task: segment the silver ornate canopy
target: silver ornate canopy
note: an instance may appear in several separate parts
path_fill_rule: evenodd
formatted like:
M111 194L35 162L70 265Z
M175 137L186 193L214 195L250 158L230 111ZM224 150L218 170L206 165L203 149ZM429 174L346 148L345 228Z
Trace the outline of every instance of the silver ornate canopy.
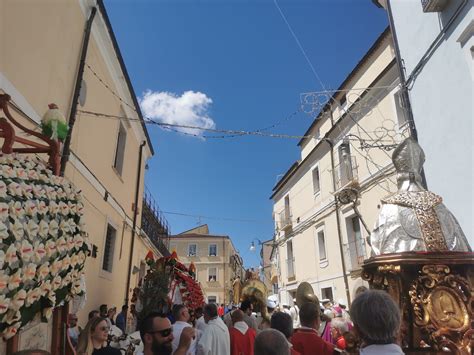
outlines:
M382 208L370 238L372 250L375 255L413 251L472 251L459 224L453 214L443 205L441 197L423 188L421 184L421 172L425 157L423 150L412 138L406 138L395 150L392 156L393 163L397 171L398 192L382 199Z

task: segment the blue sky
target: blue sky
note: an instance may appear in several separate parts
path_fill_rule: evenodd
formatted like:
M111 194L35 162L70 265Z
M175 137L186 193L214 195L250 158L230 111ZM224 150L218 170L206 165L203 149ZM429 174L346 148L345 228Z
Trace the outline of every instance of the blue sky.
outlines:
M142 98L149 91L147 112L166 122L204 125L221 129L253 130L273 124L299 109L299 93L322 89L272 0L236 1L119 1L107 0L106 6L129 73L137 95ZM146 183L163 211L221 218L215 219L188 217L166 214L174 234L195 227L199 222L209 224L211 233L230 235L248 267L258 265L258 254L248 251L252 239L270 240L273 233L271 191L279 175L284 173L299 156L298 140L261 137L247 137L220 139L202 139L165 131L155 126L148 126L156 154L150 161L146 177ZM278 3L326 88L337 88L388 24L386 12L378 8L369 0L342 0L282 1ZM303 135L314 118L300 113L272 130L277 133ZM255 221L251 222L222 220L224 218Z

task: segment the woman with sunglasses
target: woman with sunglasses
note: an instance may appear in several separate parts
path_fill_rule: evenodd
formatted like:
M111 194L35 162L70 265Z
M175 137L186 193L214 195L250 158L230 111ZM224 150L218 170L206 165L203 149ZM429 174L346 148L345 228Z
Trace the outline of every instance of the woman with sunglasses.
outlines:
M77 350L77 355L121 355L120 350L110 347L105 345L107 341L110 329L106 319L101 317L95 317L90 320L80 335Z

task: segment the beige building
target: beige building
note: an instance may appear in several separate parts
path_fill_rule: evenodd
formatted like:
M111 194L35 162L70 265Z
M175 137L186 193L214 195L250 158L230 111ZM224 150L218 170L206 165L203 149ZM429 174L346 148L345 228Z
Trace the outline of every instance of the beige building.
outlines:
M13 111L16 118L29 127L38 130L41 118L51 102L55 102L68 120L72 106L77 105L69 156L64 175L81 189L84 196L86 229L93 247L92 256L87 259L86 266L87 301L84 308L79 311L79 323L84 327L89 310L97 309L103 303L120 307L131 295L131 289L137 285L139 277L145 274L143 259L150 249L157 256L167 252L160 234L149 235L153 228L145 232L140 229L146 161L153 156L153 148L147 133L136 97L102 1L78 0L35 2L0 0L0 91L9 94L19 110ZM91 16L92 8L96 8L89 37L80 94L77 103L73 102L74 89L79 76L78 72L85 35L86 23ZM80 111L90 111L130 117L136 120L128 121L87 115ZM132 229L135 213L137 211L134 248L129 269L132 240ZM130 287L127 291L127 279L130 272ZM156 211L151 210L151 216L157 216Z
M235 248L230 237L223 235L214 235L209 233L209 229L207 225L203 225L170 237L170 251L176 251L179 260L187 266L192 262L195 263L197 280L200 283L207 302L211 302L227 304L231 303L233 298L233 282L238 276L242 281L244 277L243 261L238 252Z
M301 98L307 112L313 110L316 118L299 143L301 158L294 163L273 189L272 199L274 203L275 241L279 245L273 252L278 264L278 281L280 301L291 303L299 282L306 281L310 283L319 297L346 303L352 299L358 288L367 286L361 279L361 263L371 254L366 239L369 234L363 222L371 229L378 215L381 198L396 190L395 172L391 160L392 145L401 140L406 128L405 115L399 99L398 73L395 61L391 34L387 28L381 35L341 85L337 91L303 94Z

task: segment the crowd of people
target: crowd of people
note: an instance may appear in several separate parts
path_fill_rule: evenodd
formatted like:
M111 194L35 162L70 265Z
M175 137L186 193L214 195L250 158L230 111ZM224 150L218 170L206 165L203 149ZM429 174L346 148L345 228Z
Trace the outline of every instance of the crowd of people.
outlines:
M322 306L312 302L303 303L300 308L294 307L296 311L284 305L280 308L274 301L267 301L267 317L255 315L251 301L244 301L237 307L230 307L222 312L219 306L213 303L207 304L202 308L191 310L183 305L174 305L170 313L151 313L142 318L137 328L136 313L123 306L121 312L115 316L115 311L102 306L98 312L91 312L89 321L82 331L76 330L77 318L71 317L69 337L73 338L80 333L77 343L77 355L119 355L120 351L109 346L105 346L112 324L127 332L138 329L144 350L139 355L317 355L329 355L341 353L355 353L363 355L387 355L404 354L397 342L401 321L399 308L388 294L382 291L371 290L362 293L352 302L350 313L341 302L333 304L328 300L323 300Z

